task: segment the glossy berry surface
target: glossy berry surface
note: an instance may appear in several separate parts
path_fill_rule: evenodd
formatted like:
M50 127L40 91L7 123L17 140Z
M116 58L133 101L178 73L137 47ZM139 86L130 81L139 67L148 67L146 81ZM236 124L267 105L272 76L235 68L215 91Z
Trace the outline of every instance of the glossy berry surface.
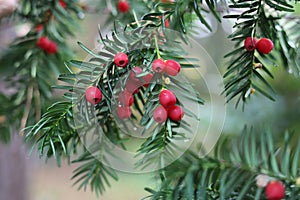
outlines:
M168 112L167 111L163 106L160 106L158 107L154 110L153 117L155 121L159 123L163 123L167 120L168 116Z
M164 60L160 59L155 59L152 63L152 70L157 73L161 73L164 72L165 68L166 68L166 64L165 64Z
M37 42L37 46L42 49L45 50L49 45L51 41L47 38L49 37L43 36L39 38Z
M159 95L159 98L160 104L166 108L168 108L176 104L176 97L174 93L172 91L168 90L162 90Z
M262 38L259 40L258 41L256 45L257 50L261 53L264 54L269 54L272 50L274 46L273 42L270 39L266 38Z
M46 53L50 54L54 54L57 53L58 49L57 44L55 42L51 41L50 41L49 45L45 48Z
M130 117L131 116L131 112L130 107L128 107L124 106L126 107L120 106L117 108L117 114L120 119L126 119Z
M256 38L251 37L247 37L244 41L244 46L246 50L250 52L250 51L254 51L256 48L257 41Z
M168 116L171 120L175 121L179 121L183 118L184 114L184 112L182 108L183 107L177 106L179 105L175 105L171 107L168 110Z
M280 200L284 198L285 191L284 184L283 186L282 182L278 181L272 181L266 186L265 190L265 194L268 200Z
M130 7L128 1L124 0L120 0L117 5L118 10L123 13L127 13L129 11Z
M86 89L85 94L86 100L90 103L94 105L99 103L102 99L102 93L100 89L94 86L91 86Z
M120 52L121 53L117 53L114 57L114 63L119 67L126 67L128 63L128 58L127 54Z
M180 71L181 67L179 63L173 60L168 60L165 62L166 66L164 70L165 72L166 73L171 76L176 76Z
M126 90L123 90L125 91L119 93L118 97L119 103L122 106L126 106L124 107L131 106L132 106L134 102L134 97L131 93Z

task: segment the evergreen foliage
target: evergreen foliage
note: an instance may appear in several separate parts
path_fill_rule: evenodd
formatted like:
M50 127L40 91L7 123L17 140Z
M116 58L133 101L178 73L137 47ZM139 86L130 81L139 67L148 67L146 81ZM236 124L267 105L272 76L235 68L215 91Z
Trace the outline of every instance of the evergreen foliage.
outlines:
M117 170L113 169L105 152L116 158L105 138L119 148L126 149L127 141L133 138L123 132L130 132L130 127L116 116L117 96L124 88L132 70L137 66L141 66L143 71L135 77L144 83L142 78L150 74L154 76L148 87L142 86L136 94L132 109L133 122L142 127L141 135L147 136L137 151L137 168L143 169L152 164L160 168L159 175L161 182L160 189L145 188L151 194L144 199L265 199L263 188L257 186L256 179L258 175L263 174L283 182L286 187L286 199L300 199L300 188L295 181L299 178L300 148L299 134L288 132L284 133L284 141L277 140L270 130L245 129L239 137L222 136L213 152L202 157L190 151L166 168L165 163L172 162L176 156L176 151L181 150L175 141L188 139L186 132L190 133L194 130L186 119L178 122L169 119L163 124L155 123L152 116L153 111L159 104L159 94L162 89L170 89L177 95L177 103L184 108L185 116L200 120L198 115L184 106L183 101L188 100L198 105L203 105L204 101L192 85L168 74L153 73L151 63L158 58L177 60L183 69L197 67L197 59L188 57L181 43L190 44L187 35L191 32L190 27L197 18L208 30L212 30L204 14L210 12L220 22L227 19L235 19L234 32L228 36L235 44L235 48L224 56L229 60L224 76L225 84L224 93L228 102L236 98L236 106L245 102L256 91L273 101L275 92L268 80L276 78L272 73L272 67L283 67L290 73L298 76L300 70L299 41L299 16L294 13L294 8L297 1L247 0L226 1L178 0L173 2L149 1L142 0L130 1L131 9L128 13L118 13L116 7L117 1L100 1L98 9L94 10L72 0L68 0L64 9L57 0L39 1L23 0L14 16L30 22L32 26L30 31L25 36L16 39L0 60L7 74L7 81L17 87L17 92L10 96L0 95L0 99L10 106L1 106L0 115L5 114L9 126L0 125L8 134L0 134L1 139L8 141L12 125L19 128L21 134L25 133L25 140L37 148L41 156L56 159L58 166L65 157L71 163L80 163L72 178L79 189L86 189L89 185L97 195L101 195L110 185L110 180L118 180ZM104 47L99 51L95 51L78 41L78 45L90 56L87 60L70 60L72 53L65 41L78 28L76 19L83 16L82 10L102 13L106 7L111 10L107 23L115 22L111 35L103 35L99 27L100 44ZM268 54L263 54L258 51L247 51L242 44L247 37L268 38L274 41L275 50ZM42 36L46 36L57 43L59 50L57 54L48 55L37 46L37 40ZM85 98L85 90L90 86L97 86L103 94L103 100L96 106L89 104ZM115 54L125 52L129 58L129 64L123 68L117 67L113 60ZM65 91L63 100L54 101L51 92L53 88ZM222 20L219 9L227 6L228 10L233 9L240 14L226 14ZM167 29L167 20L170 24L170 28L181 33L177 35ZM37 25L43 25L41 32L36 30ZM87 145L86 141L91 138L92 142ZM55 79L58 74L59 86ZM152 134L146 135L150 129Z

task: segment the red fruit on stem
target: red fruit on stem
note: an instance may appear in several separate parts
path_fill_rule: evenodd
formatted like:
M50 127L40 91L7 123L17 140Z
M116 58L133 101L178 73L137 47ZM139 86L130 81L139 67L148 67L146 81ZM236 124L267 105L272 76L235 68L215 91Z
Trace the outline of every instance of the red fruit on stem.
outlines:
M128 58L127 54L120 52L121 53L117 53L114 57L114 63L119 67L126 67L126 66L128 63Z
M51 41L50 41L49 45L45 48L45 51L49 54L53 54L57 53L58 49L57 44L55 42Z
M166 109L162 106L157 107L154 111L153 116L153 117L156 122L161 123L165 122L166 121L168 117L168 113Z
M66 8L67 5L66 4L64 0L59 0L59 3L61 7Z
M251 37L247 37L244 41L244 46L246 50L250 52L250 51L254 51L256 48L257 41L256 38Z
M162 106L165 106L163 107L168 108L176 104L176 97L174 93L172 91L168 90L162 90L159 95L159 100Z
M134 67L130 72L129 76L130 80L138 82L139 81L141 80L137 77L135 76L138 74L142 73L143 71L144 70L140 67Z
M168 116L171 120L175 121L179 121L183 118L184 114L184 112L182 108L182 107L176 105L172 106L172 107L168 109Z
M124 92L120 92L118 96L119 104L126 107L131 106L133 105L134 101L134 96L126 90L122 91Z
M129 11L130 7L129 3L127 2L129 1L124 0L120 0L117 4L117 8L120 12L125 13L127 13Z
M165 64L164 60L160 59L155 59L152 63L152 70L157 73L163 73L166 67L166 62Z
M39 38L37 42L37 46L42 49L44 50L48 47L51 42L48 38L49 37L43 36Z
M274 46L273 42L270 39L266 38L262 38L259 40L258 41L256 45L256 48L259 52L263 54L267 54L271 52Z
M120 119L125 119L130 117L131 116L131 112L130 107L125 107L119 106L117 109L117 114Z
M181 67L179 63L173 60L168 60L164 63L166 64L165 71L164 69L165 73L166 73L171 76L176 76L180 71Z
M102 93L100 89L94 86L91 86L87 88L85 94L86 100L90 103L94 105L99 103L102 99Z
M279 181L273 181L269 182L265 189L265 193L268 200L280 200L284 198L285 190L283 183Z
M39 24L37 26L36 24L35 31L37 32L41 32L39 31L43 30L43 25Z

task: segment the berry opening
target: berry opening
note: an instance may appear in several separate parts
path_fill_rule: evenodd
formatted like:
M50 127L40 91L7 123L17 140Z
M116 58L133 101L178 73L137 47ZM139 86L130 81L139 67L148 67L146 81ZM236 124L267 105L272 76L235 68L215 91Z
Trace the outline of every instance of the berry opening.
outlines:
M98 98L93 98L94 101L97 102L101 99Z

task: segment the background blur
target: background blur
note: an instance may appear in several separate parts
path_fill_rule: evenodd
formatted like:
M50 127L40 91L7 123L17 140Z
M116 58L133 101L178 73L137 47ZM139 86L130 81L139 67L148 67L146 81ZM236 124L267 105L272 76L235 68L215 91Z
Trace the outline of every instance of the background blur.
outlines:
M1 143L0 144L0 200L12 200L8 196L4 196L4 190L7 193L8 188L14 188L11 193L19 193L22 195L19 199L38 200L62 200L67 199L78 200L87 199L92 200L96 199L96 195L88 190L86 192L77 190L76 186L72 187L71 177L76 165L69 166L66 162L59 169L53 160L48 160L47 163L36 154L34 149L32 155L28 156L30 149L23 144L20 138L14 137L12 143L6 145ZM245 125L257 127L271 127L278 136L286 129L294 130L299 133L300 127L300 79L293 77L281 68L271 68L276 78L271 82L277 92L277 101L273 102L258 95L253 95L246 106L244 111L240 108L234 109L234 102L228 103L227 110L226 119L223 130L223 134L240 133ZM156 183L151 174L132 174L120 173L118 182L112 181L112 187L106 191L106 193L98 199L109 200L135 200L148 195L144 191L144 187L149 186L155 186ZM212 18L212 23L215 28L213 33L207 34L205 38L198 38L197 40L208 52L216 64L219 68L221 72L225 71L223 55L232 50L232 44L226 37L231 28L216 23ZM85 58L86 54L77 46L76 42L81 41L90 48L93 48L96 44L98 32L98 24L103 24L103 17L96 15L87 15L85 19L81 23L81 28L76 34L76 38L70 38L68 42L73 47L76 52L75 58L79 60ZM27 27L23 25L14 28L7 23L0 28L0 51L4 50L6 46L13 37L14 31L20 32ZM208 122L209 113L202 113L202 123ZM18 185L18 182L23 182L22 187L13 187Z

